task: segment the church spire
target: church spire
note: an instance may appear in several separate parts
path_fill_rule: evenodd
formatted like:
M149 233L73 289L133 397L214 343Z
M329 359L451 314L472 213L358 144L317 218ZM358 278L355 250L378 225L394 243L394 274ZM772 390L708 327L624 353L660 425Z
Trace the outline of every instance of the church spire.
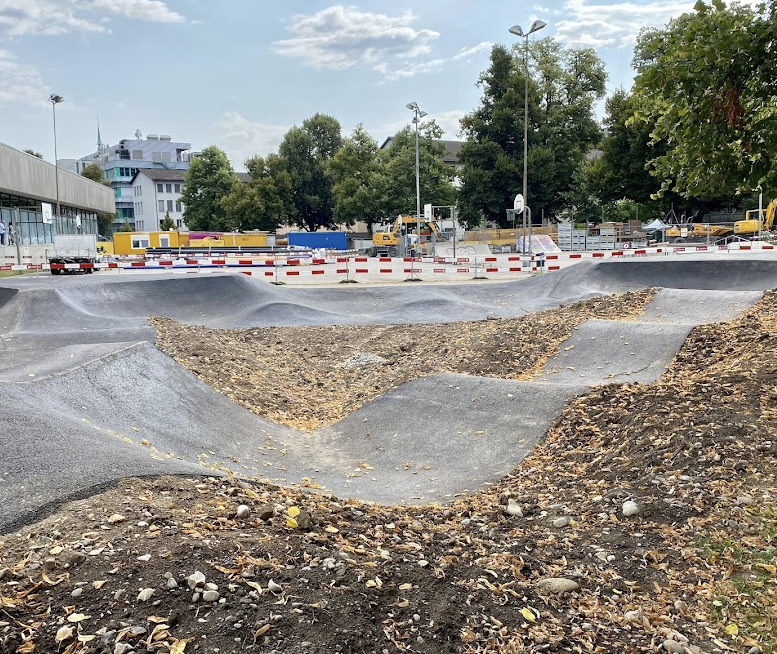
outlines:
M104 146L103 145L101 138L99 122L99 114L97 117L97 151L100 152L102 151Z

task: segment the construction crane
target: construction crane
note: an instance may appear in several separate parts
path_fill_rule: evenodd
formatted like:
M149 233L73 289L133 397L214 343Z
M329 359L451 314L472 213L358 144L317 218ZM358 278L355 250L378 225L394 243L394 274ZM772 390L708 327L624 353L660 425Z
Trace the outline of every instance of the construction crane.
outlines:
M759 210L751 210L746 212L745 219L734 222L734 234L737 236L751 236L756 235L761 231L770 231L774 223L777 210L777 199L773 199L768 205L761 216L759 216Z

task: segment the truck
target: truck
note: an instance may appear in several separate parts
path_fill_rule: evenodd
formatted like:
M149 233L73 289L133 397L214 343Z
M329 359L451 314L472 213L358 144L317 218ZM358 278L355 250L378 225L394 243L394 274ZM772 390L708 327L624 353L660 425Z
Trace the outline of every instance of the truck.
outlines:
M47 251L47 260L51 267L51 275L58 275L62 273L76 273L80 272L90 274L95 270L93 266L98 259L96 234L56 234L54 238L54 249ZM75 269L66 269L64 264L92 264L92 266Z

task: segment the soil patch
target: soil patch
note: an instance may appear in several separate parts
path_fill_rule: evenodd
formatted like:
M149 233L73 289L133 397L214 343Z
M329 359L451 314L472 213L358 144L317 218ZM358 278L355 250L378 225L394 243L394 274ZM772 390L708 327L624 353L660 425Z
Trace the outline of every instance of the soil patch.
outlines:
M381 507L227 478L127 480L100 495L64 506L57 514L5 538L0 546L0 652L161 652L446 652L585 652L612 653L770 651L774 620L773 577L763 565L773 565L774 520L765 532L763 515L774 515L776 457L777 357L771 344L777 325L777 294L771 293L738 321L696 328L663 379L651 385L615 385L599 388L571 404L541 445L498 485L446 507ZM745 578L761 586L759 609L739 610L754 599L732 581ZM733 556L732 542L748 548L748 556Z
M306 431L332 424L380 395L420 376L446 372L514 379L531 379L579 324L591 318L629 320L637 318L654 295L654 289L597 298L520 318L434 324L256 328L239 330L221 330L184 325L163 317L150 319L157 332L157 347L197 375L200 379L239 404L265 418Z

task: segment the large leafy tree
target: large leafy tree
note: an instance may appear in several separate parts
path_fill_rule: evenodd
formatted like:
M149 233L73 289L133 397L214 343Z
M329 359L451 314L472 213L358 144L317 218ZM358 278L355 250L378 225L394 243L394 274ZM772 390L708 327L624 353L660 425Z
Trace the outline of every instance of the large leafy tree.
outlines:
M376 218L381 216L381 196L378 179L379 171L378 145L360 123L337 152L329 161L327 171L333 184L334 208L334 222L351 227L358 221L366 222L370 230Z
M670 21L665 28L646 30L639 36L634 61L637 72L635 89L639 102L633 120L651 123L653 142L666 146L666 151L651 160L650 169L660 182L662 191L671 189L681 194L706 198L750 192L759 185L771 191L777 190L777 103L774 98L777 85L777 3L773 0L759 6L733 5L727 8L721 0L713 0L711 7L699 1L693 11Z
M81 175L95 182L100 183L106 186L110 186L110 183L104 179L103 171L95 162L84 167L81 173ZM113 230L113 222L115 219L115 213L98 213L98 229L100 234L104 236L110 236ZM37 156L34 152L30 154Z
M604 64L591 49L565 49L553 39L543 39L532 44L530 53L529 107L528 200L536 217L543 210L553 213L564 205L564 193L569 190L584 155L600 139L600 131L594 117L593 104L604 95L606 78ZM483 218L506 225L506 209L512 206L514 196L522 187L524 111L524 65L522 47L513 52L498 44L492 49L490 66L479 79L483 94L480 106L462 119L462 128L469 141L462 148L460 157L463 164L460 204L462 219L470 225L479 224Z
M231 192L220 201L227 214L227 222L230 228L242 231L255 229L269 231L275 231L279 226L287 221L293 212L291 197L291 179L284 162L277 154L272 154L265 158L257 156L246 161L246 166L251 179L247 184L240 181L234 183Z
M323 227L330 227L334 225L334 197L332 180L327 173L327 163L332 158L342 145L341 127L338 121L333 117L321 114L317 114L303 122L301 127L294 126L285 135L278 151L290 176L291 190L291 197L294 209L291 221L302 229L313 231Z
M375 180L376 190L380 195L380 221L390 220L401 214L415 214L417 201L415 168L416 146L414 129L408 126L394 135L388 147L379 153L379 169ZM455 171L442 160L446 149L439 140L444 132L433 120L419 125L419 162L420 196L422 205L430 203L437 206L447 206L455 204L457 195L454 183Z
M193 230L206 230L227 231L234 228L228 219L223 200L232 190L238 179L226 154L216 146L209 146L204 149L201 154L192 161L185 178L181 198L185 208L184 216L187 227Z

